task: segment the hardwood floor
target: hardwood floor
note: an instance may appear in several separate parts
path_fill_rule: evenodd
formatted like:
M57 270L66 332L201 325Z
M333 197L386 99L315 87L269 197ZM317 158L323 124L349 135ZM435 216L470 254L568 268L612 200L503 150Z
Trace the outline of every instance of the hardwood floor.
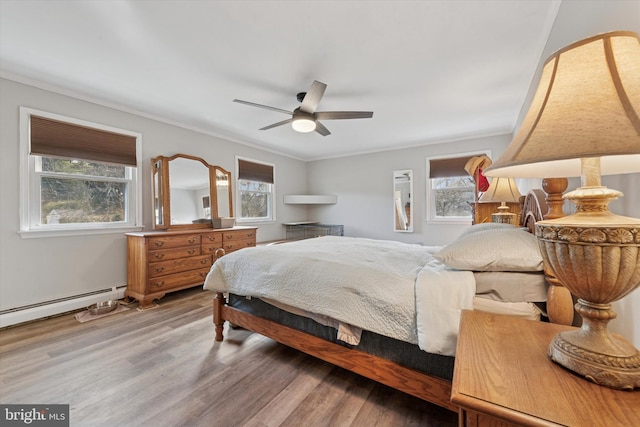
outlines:
M225 331L225 342L215 343L211 311L213 294L195 288L165 296L157 309L140 312L132 305L130 310L86 323L78 323L71 314L0 330L0 403L69 404L71 426L383 426L457 426L456 414L346 371L255 334L240 330Z

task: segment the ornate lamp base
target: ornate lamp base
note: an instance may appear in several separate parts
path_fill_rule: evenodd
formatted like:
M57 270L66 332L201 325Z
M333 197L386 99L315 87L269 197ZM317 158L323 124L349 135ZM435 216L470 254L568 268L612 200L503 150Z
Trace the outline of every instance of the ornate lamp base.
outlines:
M536 222L536 233L545 263L551 270L553 274L578 300L576 309L583 319L581 330L563 332L555 337L548 350L548 355L552 360L600 385L618 389L632 389L640 386L640 352L631 344L622 338L611 334L607 328L608 322L617 316L610 303L618 300L631 292L640 285L640 220L611 214L598 196L610 198L608 189L602 187L580 188L587 195L582 198L570 197L578 209L575 214L560 218Z
M617 317L610 304L595 304L579 299L576 308L583 316L583 327L579 330L560 333L553 340L548 349L548 355L552 360L570 370L585 377L596 384L616 389L624 389L631 390L640 386L640 352L630 343L622 337L610 334L607 329L608 320ZM584 315L589 311L589 316Z

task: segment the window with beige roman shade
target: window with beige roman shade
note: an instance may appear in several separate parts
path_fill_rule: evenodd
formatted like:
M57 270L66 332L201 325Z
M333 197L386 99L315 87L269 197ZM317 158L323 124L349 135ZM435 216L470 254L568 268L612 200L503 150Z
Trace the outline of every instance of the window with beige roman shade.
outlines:
M271 221L275 219L274 204L274 165L269 164L242 158L237 158L238 194L240 210L236 213L239 222Z
M141 137L138 133L22 107L20 113L21 180L21 235L25 237L70 234L100 233L109 230L136 227L142 223L141 215L138 161Z
M426 163L427 169L427 222L468 222L472 220L472 206L475 201L475 181L464 168L471 157L491 153L485 152L475 152L456 155L432 157L427 159Z

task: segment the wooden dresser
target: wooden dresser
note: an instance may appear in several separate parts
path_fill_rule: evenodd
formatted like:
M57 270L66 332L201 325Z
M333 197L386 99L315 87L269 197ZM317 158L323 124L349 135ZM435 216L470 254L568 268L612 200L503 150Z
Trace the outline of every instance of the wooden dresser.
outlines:
M625 391L615 390L594 384L554 363L546 355L548 345L557 333L574 327L520 319L475 311L462 311L452 387L452 402L460 407L460 426L491 426L496 427L519 426L598 426L615 427L640 426L640 391Z
M203 284L205 278L215 260L228 253L244 248L256 246L256 228L246 227L236 227L229 229L202 229L183 231L162 231L127 233L127 288L125 296L138 300L139 308L143 310L154 306L153 301L161 298L167 293Z

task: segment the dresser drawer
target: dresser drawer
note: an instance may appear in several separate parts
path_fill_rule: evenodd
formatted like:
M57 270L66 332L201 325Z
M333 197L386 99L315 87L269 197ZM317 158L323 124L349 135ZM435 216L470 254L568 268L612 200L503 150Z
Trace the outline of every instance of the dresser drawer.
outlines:
M212 265L212 257L209 255L202 255L186 258L182 258L160 262L150 263L149 266L149 277L152 278L160 276L202 268L209 267Z
M200 255L201 253L201 246L189 246L173 249L166 249L149 251L149 259L151 263L157 262Z
M207 233L202 235L202 237L201 241L202 245L214 244L215 243L219 244L221 243L223 238L223 234L220 232L216 232L214 233Z
M194 245L199 246L201 242L201 236L198 234L187 234L189 235L167 236L162 236L152 237L148 239L148 249L151 250L174 248L186 246L192 246Z
M256 237L255 229L251 229L249 230L239 230L227 231L223 232L223 241L225 244L232 241L247 239L251 239L255 241L255 235Z
M225 241L223 247L225 253L229 253L237 250L249 247L255 247L256 243L254 239L237 239L239 240Z
M196 270L164 276L152 279L149 280L147 292L151 293L165 291L174 288L183 287L191 285L203 284L205 279L209 271L209 268Z

